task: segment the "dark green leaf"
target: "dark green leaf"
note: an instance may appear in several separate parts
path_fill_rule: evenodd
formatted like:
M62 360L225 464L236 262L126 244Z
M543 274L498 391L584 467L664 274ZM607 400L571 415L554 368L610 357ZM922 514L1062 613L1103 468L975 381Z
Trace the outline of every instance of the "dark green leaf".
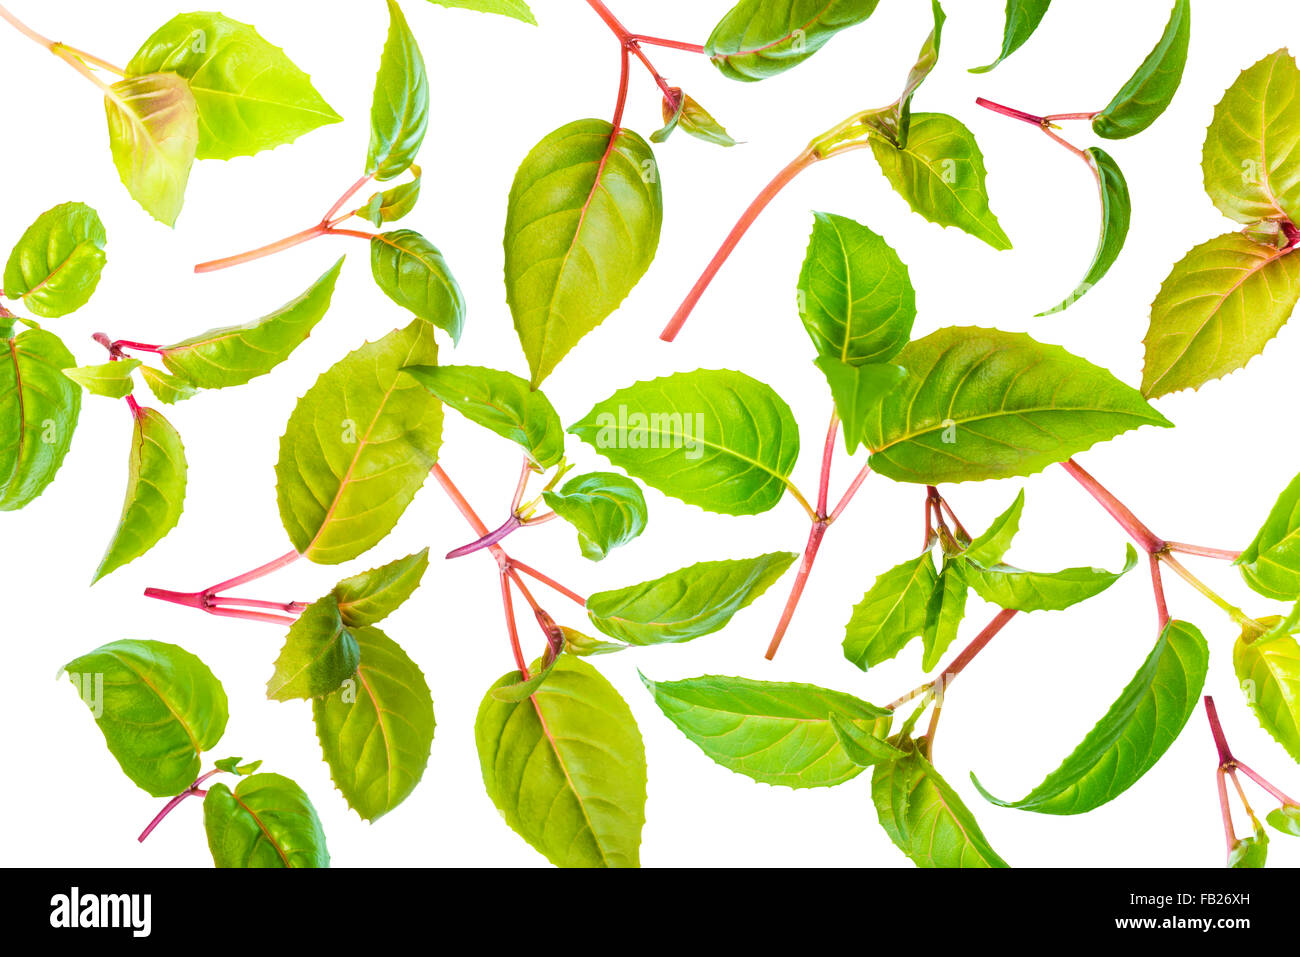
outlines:
M658 579L616 590L597 593L588 598L587 610L593 624L605 634L634 645L651 645L686 641L721 630L738 611L754 601L789 568L798 555L788 552L774 552L750 559L701 562L675 571Z
M1122 251L1128 233L1131 216L1131 205L1127 184L1119 167L1109 155L1099 148L1090 147L1084 151L1097 180L1100 192L1102 212L1100 237L1092 262L1083 280L1065 300L1038 316L1043 316L1063 311L1083 296L1104 277Z
M30 503L52 482L70 447L81 409L82 391L60 371L75 364L75 359L58 337L47 331L32 328L10 339L0 339L0 447L0 510L17 510Z
M988 65L969 69L970 73L984 73L990 71L1018 49L1027 41L1036 29L1049 8L1051 0L1007 0L1005 22L1002 47L997 58Z
M554 512L577 528L580 548L584 557L594 561L602 560L614 548L630 542L643 532L647 523L647 506L642 492L635 482L615 473L593 472L579 475L565 483L558 491L543 492L544 501Z
M830 38L840 31L864 21L874 12L879 0L740 0L715 27L705 46L705 51L724 76L741 81L758 81L781 73L801 63L822 48Z
M403 308L445 330L458 342L463 329L466 307L462 293L441 252L419 233L409 230L397 230L376 235L370 240L372 273L375 281L389 298Z
M185 790L200 775L201 754L214 748L224 732L228 717L227 697L219 681L201 660L176 645L153 641L122 640L105 645L63 666L94 715L109 749L129 778L154 797L171 797Z
M1168 107L1180 84L1186 61L1191 29L1191 0L1175 0L1174 7L1160 40L1137 70L1111 101L1092 119L1092 127L1098 135L1112 140L1130 137L1148 128Z
M1136 565L1138 554L1130 544L1126 551L1126 561L1122 570L1113 572L1093 567L1069 568L1053 573L1026 571L1001 564L985 566L970 560L963 563L963 574L968 584L986 601L1004 608L1025 612L1062 610L1101 593Z
M210 850L217 868L320 868L329 866L329 856L321 823L308 797L295 782L278 774L262 773L241 779L233 793L223 782L212 785L204 800L204 822Z
M394 0L388 0L390 25L376 80L371 111L371 132L365 172L381 181L393 179L411 166L426 134L429 117L429 87L424 60L399 6Z
M428 566L428 547L421 551L343 580L335 586L332 595L337 603L342 622L349 627L373 625L385 619L407 601L419 586Z
M87 303L97 287L106 259L106 231L95 210L83 203L64 203L41 214L23 234L9 256L3 275L4 294L11 299L21 299L33 314L46 318L55 318L71 313Z
M938 576L929 550L915 558L896 566L878 577L856 607L847 625L843 645L845 657L864 670L896 656L909 641L922 635L925 630L928 605L938 583Z
M1087 812L1118 797L1151 769L1177 738L1196 707L1208 667L1208 648L1202 634L1187 622L1171 621L1164 629L1150 655L1112 706L1076 749L1040 785L1019 801L1005 802L989 795L972 773L972 780L987 800L1000 806L1053 814L1077 814Z
M111 152L121 180L134 199L152 216L168 226L173 226L180 212L199 137L198 120L194 96L186 80L171 73L155 73L124 79L114 84L105 98Z

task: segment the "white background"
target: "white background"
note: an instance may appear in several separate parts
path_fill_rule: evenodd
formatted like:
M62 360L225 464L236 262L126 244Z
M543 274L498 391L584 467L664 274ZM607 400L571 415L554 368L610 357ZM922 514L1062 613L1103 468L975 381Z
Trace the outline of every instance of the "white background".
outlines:
M91 589L87 585L120 513L130 422L123 404L88 397L74 447L56 483L28 509L0 516L3 617L3 861L16 865L209 865L198 800L187 802L141 847L134 837L161 805L124 778L59 667L73 657L121 637L173 641L202 656L226 686L232 718L217 752L255 758L300 782L320 810L335 865L544 865L543 859L505 826L482 789L471 725L484 690L511 666L491 558L435 561L418 595L384 626L422 666L433 692L439 725L428 768L414 796L374 826L358 820L329 782L305 702L271 703L262 696L282 635L274 626L223 620L141 598L146 585L198 590L285 552L272 476L283 422L318 374L350 350L408 320L372 283L362 243L333 238L221 274L194 276L190 266L308 227L358 174L365 157L371 87L387 25L383 2L226 2L221 9L285 48L345 120L259 157L197 164L176 230L154 223L122 189L107 152L101 96L73 71L7 27L0 28L0 87L5 105L0 255L42 210L69 199L94 205L108 227L110 261L91 305L52 323L83 363L104 360L91 333L159 343L264 314L299 293L343 251L350 256L328 317L282 368L239 389L208 393L166 412L186 439L191 481L181 525L148 555ZM1031 42L989 76L965 71L990 60L1001 40L1002 0L950 2L941 63L917 97L916 109L952 112L972 128L986 157L992 206L1016 248L1006 253L912 215L863 151L819 165L782 193L727 265L674 346L656 335L744 205L813 135L857 110L892 101L929 27L929 3L884 0L870 21L840 35L799 69L755 85L730 82L697 55L650 49L658 68L712 111L744 145L725 151L678 134L658 150L666 213L657 260L623 307L579 345L544 386L567 424L631 381L697 368L739 368L777 388L801 422L804 453L794 479L813 493L830 402L794 308L795 283L815 208L851 216L883 234L910 267L919 306L916 335L956 323L1032 332L1138 383L1148 306L1171 265L1193 245L1232 228L1202 192L1199 152L1213 106L1241 70L1300 34L1293 0L1196 3L1189 66L1174 104L1148 133L1105 146L1125 170L1135 203L1129 244L1107 279L1059 318L1031 318L1073 288L1094 252L1098 211L1093 180L1079 162L1031 128L975 107L977 94L1041 113L1100 109L1155 43L1170 10L1167 0L1058 0ZM842 658L843 623L877 574L916 551L924 491L872 477L826 542L797 617L774 664L761 657L790 586L788 577L716 636L597 660L641 722L651 773L642 859L648 865L908 865L876 824L867 775L836 788L798 791L761 785L713 764L663 717L637 681L716 673L815 682L883 704L921 681L918 644L866 676ZM1069 611L1017 618L950 690L935 761L972 806L993 845L1012 865L1222 865L1224 849L1214 784L1215 753L1200 709L1159 766L1119 799L1086 816L1058 818L989 807L967 783L970 768L998 795L1020 796L1060 762L1118 695L1156 639L1149 583L1141 568L1101 597ZM572 119L612 113L619 55L612 35L580 0L537 0L540 27L407 0L403 5L428 63L434 98L421 203L407 222L443 249L470 303L463 343L444 360L527 371L504 300L501 241L507 194L516 166L538 138ZM1131 433L1079 457L1161 536L1241 549L1300 465L1293 400L1300 334L1291 328L1242 374L1157 403L1179 427ZM510 539L511 551L585 593L640 581L696 561L803 548L808 522L792 500L759 517L717 517L650 491L648 532L598 565L580 558L572 529L558 521ZM1037 476L947 489L965 523L978 529L1027 487L1024 527L1008 558L1023 567L1119 566L1125 536L1059 467ZM1248 712L1231 673L1232 622L1171 575L1166 579L1173 614L1202 626L1213 650L1209 680L1235 751L1286 790L1300 792L1300 771ZM390 538L365 557L336 569L301 564L243 590L249 597L314 600L342 577L429 545L437 555L474 537L432 481ZM14 2L8 5L36 29L120 63L177 9L176 0ZM492 526L503 518L519 465L515 448L449 413L441 462ZM613 10L635 31L701 43L729 4L612 1ZM626 123L646 136L659 126L659 96L635 63ZM1193 568L1258 616L1281 610L1249 592L1229 566L1192 558ZM973 595L959 647L994 613ZM1276 838L1271 863L1300 864L1300 842ZM561 621L581 626L582 613L558 596L550 605ZM608 464L570 438L580 470ZM839 451L833 494L858 470ZM1066 130L1081 147L1095 142L1085 123Z

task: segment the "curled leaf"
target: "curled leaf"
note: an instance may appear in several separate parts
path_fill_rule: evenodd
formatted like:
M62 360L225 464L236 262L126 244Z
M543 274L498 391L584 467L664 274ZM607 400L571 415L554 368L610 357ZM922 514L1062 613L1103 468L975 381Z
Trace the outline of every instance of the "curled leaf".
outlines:
M969 69L970 73L982 73L989 72L1023 45L1032 35L1048 10L1051 0L1007 0L1002 46L997 58L987 65Z
M106 261L106 231L96 211L83 203L65 203L44 212L29 226L13 249L6 264L3 279L4 294L11 299L21 299L32 313L43 318L57 318L75 311L87 303L95 291Z
M397 230L376 235L370 240L372 273L375 281L388 297L404 309L446 331L458 342L463 329L466 307L462 293L442 253L422 235L412 230Z
M1102 212L1100 236L1092 262L1083 280L1064 301L1037 315L1044 316L1063 311L1083 296L1105 276L1122 251L1129 229L1131 217L1131 203L1126 182L1120 168L1109 155L1099 148L1090 147L1084 151L1099 185Z
M678 88L673 88L676 103L665 96L662 109L665 126L651 135L650 142L659 143L666 141L671 133L680 126L683 131L706 142L725 147L735 146L736 142L721 124L697 102Z
M1092 120L1092 127L1098 135L1111 139L1127 138L1145 130L1165 111L1178 89L1185 66L1190 36L1191 8L1190 0L1175 0L1172 12L1159 41L1137 70L1116 95Z
M644 531L647 521L647 508L643 493L635 482L615 473L593 472L576 476L568 481L557 491L545 491L542 496L547 505L562 518L577 528L581 553L590 560L598 561L607 556L610 550L630 542Z

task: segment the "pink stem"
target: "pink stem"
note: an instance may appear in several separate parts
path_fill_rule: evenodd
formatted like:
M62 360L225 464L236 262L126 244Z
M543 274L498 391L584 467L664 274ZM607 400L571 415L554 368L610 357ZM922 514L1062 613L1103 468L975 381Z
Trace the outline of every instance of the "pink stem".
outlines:
M523 525L517 515L512 513L501 526L475 541L449 551L445 557L451 559L462 557L495 545Z
M277 602L273 601L221 596L211 596L210 601L212 606L219 607L225 606L274 609L294 614L300 613L308 606L304 602Z
M1073 460L1073 458L1061 463L1063 468L1082 485L1127 533L1149 554L1154 554L1165 550L1165 543L1146 526L1122 503Z
M1234 759L1236 767L1248 776L1258 785L1284 805L1300 807L1300 801L1290 797L1239 760Z
M838 519L855 495L871 471L869 466L864 466L859 472L829 516L829 521L833 522Z
M586 598L561 584L548 576L516 559L511 558L509 562L512 569L516 569L526 575L546 585L556 592L569 598L581 606L585 607L587 602Z
M210 595L251 582L266 576L297 561L302 556L295 550L291 550L278 558L243 574L209 587L205 592Z
M1040 116L997 103L979 96L976 100L977 105L1006 116L1026 122L1033 125L1042 127L1046 120L1045 117Z
M327 225L318 224L267 245L232 256L198 264L194 268L195 273L204 274L236 266L275 254L304 243L327 233Z
M168 802L146 827L137 838L138 842L143 842L172 810L188 797L192 795L205 795L206 791L199 788L200 784L209 778L222 772L217 768L202 775L197 779L184 791L172 798Z
M837 412L833 411L831 417L824 448L818 495L817 514L823 519L827 517L828 497L828 492L831 469L839 423Z
M1223 731L1214 701L1212 696L1206 695L1203 699L1204 706L1212 734L1217 750L1220 767L1231 765L1235 762Z
M371 181L373 174L367 174L358 179L334 204L322 218L321 223L328 224L346 203L351 198Z
M765 655L768 660L772 660L777 652L797 608L822 541L828 526L825 520L820 520L813 523L800 567L796 576L792 590Z
M636 34L629 37L633 41L654 46L669 48L703 55L706 51L702 45L688 43L644 35Z
M1149 558L1154 597L1157 609L1159 630L1163 632L1170 620L1170 616L1167 605L1166 597L1163 586L1159 558L1154 554L1150 554Z
M1234 561L1241 556L1241 552L1237 551L1205 547L1176 542L1166 542L1165 544L1169 551L1197 556L1230 561Z

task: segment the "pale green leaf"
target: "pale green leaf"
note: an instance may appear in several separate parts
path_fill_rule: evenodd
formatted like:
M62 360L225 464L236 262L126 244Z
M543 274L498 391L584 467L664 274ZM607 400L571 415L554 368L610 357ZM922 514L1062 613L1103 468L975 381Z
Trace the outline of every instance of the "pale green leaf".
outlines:
M66 376L92 394L113 399L120 399L132 393L133 389L132 373L143 364L138 359L130 358L94 365L69 368L62 371Z
M155 73L124 79L114 84L105 99L111 152L121 180L134 199L152 216L168 226L173 226L183 206L185 190L196 153L199 134L195 100L185 79L170 73Z
M87 304L98 284L106 261L107 233L95 210L83 203L64 203L42 213L23 234L9 256L3 275L4 296L21 300L34 315L45 318L57 318L72 312Z
M939 580L931 554L928 550L915 558L896 566L879 576L855 608L847 625L843 646L845 657L864 670L896 656L909 641L922 635L925 630L928 606Z

